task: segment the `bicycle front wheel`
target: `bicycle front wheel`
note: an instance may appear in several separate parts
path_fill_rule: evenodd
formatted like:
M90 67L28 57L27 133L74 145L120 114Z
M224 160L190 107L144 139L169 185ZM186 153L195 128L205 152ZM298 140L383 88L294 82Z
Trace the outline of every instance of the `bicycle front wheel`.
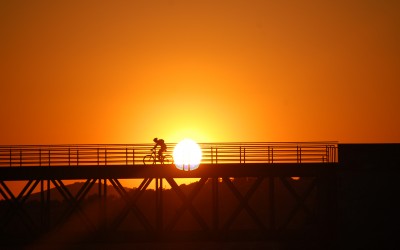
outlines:
M145 165L151 165L155 164L155 158L151 155L146 155L143 159L144 166Z
M173 163L173 159L171 155L165 155L163 160L163 164L164 164L168 165Z

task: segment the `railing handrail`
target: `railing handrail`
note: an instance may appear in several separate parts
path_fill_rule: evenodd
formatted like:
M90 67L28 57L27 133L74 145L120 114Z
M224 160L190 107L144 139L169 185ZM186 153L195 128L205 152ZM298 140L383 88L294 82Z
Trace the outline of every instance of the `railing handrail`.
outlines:
M40 145L0 145L0 167L9 166L58 166L97 165L141 165L143 157L149 153L154 144L148 143L142 143L140 144L62 144ZM221 164L226 163L319 163L337 162L338 157L337 152L337 142L230 142L226 143L199 143L202 150L203 158L201 163ZM168 151L166 154L171 154L176 143L167 143Z

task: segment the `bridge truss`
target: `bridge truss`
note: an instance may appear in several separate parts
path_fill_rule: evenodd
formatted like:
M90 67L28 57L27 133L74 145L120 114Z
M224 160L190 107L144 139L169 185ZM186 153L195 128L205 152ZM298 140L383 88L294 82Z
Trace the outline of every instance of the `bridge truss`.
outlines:
M0 225L2 242L63 241L96 241L119 242L123 241L200 240L283 240L288 239L322 241L333 238L335 234L337 147L335 143L227 143L223 144L201 144L203 159L199 169L191 171L181 171L170 165L143 166L142 160L153 145L148 144L132 145L52 145L30 146L0 146ZM121 184L122 180L136 180L138 185L129 190ZM196 178L193 184L178 185L177 181L183 178ZM67 185L72 181L79 181L81 185ZM16 183L20 184L20 189L13 189ZM174 144L170 144L168 148L173 149Z

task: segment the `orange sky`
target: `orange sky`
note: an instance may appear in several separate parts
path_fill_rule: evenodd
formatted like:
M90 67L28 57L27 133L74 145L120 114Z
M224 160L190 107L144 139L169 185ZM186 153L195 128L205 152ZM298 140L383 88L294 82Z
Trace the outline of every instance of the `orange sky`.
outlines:
M400 142L400 45L400 1L380 1L350 0L328 1L315 0L305 1L182 0L120 1L26 1L0 1L0 118L0 144L107 143L151 143L154 136L163 138L168 142L177 142L186 136L199 142L236 141L303 141L336 140L340 142Z

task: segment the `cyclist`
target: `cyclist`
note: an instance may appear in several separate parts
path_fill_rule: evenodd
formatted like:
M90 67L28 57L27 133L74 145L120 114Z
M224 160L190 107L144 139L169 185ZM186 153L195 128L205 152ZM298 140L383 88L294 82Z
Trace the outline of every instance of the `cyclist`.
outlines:
M153 141L156 143L154 147L153 146L153 150L156 149L157 146L160 146L160 148L158 152L158 159L161 160L163 159L163 155L162 154L167 151L167 147L163 139L154 138Z

